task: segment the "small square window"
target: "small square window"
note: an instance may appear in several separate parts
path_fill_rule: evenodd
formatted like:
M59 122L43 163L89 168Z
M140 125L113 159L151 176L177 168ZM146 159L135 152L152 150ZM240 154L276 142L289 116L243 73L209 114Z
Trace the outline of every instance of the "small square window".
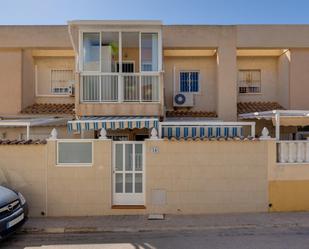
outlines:
M199 92L199 72L195 71L189 71L185 72L180 72L180 92Z
M239 70L238 73L238 90L240 94L255 93L261 93L261 70Z

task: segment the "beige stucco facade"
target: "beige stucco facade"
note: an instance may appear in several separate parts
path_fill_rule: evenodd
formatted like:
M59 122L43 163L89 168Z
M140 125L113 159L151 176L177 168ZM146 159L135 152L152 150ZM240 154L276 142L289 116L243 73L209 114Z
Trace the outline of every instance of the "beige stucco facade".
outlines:
M42 211L48 216L66 216L155 213L186 214L240 212L255 212L266 211L268 206L268 195L267 168L269 155L267 142L211 142L195 142L145 141L145 209L113 209L112 180L112 141L93 140L93 166L56 166L56 141L48 141L47 145L0 145L0 153L6 155L0 158L0 167L10 186L15 187L24 193L29 202L31 216L40 216ZM163 195L163 199L158 202L156 195L157 190ZM247 153L241 157L237 156L246 148ZM153 147L159 148L157 153L152 152Z
M231 121L237 119L237 113L236 103L240 101L270 101L277 102L286 108L297 109L308 109L306 83L309 78L309 73L306 66L309 59L308 44L309 38L307 34L309 27L305 25L256 25L224 26L198 25L157 25L148 25L146 29L160 28L162 32L162 45L163 51L167 50L172 51L176 49L184 51L186 56L169 55L162 58L163 70L161 83L162 87L162 97L159 105L150 107L145 104L137 104L136 112L131 112L132 104L119 104L112 106L108 104L88 105L81 105L76 107L78 115L122 115L126 113L140 115L154 115L164 116L164 109L173 109L173 102L174 88L179 87L179 70L199 70L201 74L201 92L195 95L195 104L192 110L216 111L220 120ZM78 25L72 25L69 32L69 26L0 26L0 48L1 82L10 82L10 101L2 101L0 111L2 115L17 115L21 109L34 103L70 103L74 101L72 97L47 97L50 92L50 80L49 69L54 68L74 68L78 64L77 56L74 60L74 53L78 53ZM251 69L261 69L261 80L262 92L258 94L238 94L237 83L237 73L239 69ZM141 23L137 23L133 26L111 22L94 26L98 29L112 30L120 25L127 30L145 29ZM136 73L139 67L138 52L130 48L123 48L123 60L134 60ZM202 52L206 55L202 56L193 52L191 56L187 54L194 49L198 51L213 50L214 54ZM1 94L6 97L8 93L8 84L1 84ZM87 30L95 25L90 22L82 27ZM74 102L79 103L79 95ZM245 51L239 56L239 50Z

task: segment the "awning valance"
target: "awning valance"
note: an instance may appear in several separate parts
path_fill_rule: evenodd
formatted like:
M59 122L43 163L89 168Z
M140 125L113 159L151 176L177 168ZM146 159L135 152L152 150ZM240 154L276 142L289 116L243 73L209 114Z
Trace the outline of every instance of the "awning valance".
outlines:
M79 120L68 121L68 131L70 132L75 131L79 132L83 130L99 130L103 128L108 129L123 129L146 128L151 129L149 128L154 128L158 129L159 119L156 117L151 117L129 116L122 117L112 116L106 116L102 117L84 117Z
M303 127L305 126L309 126L309 118L308 116L300 117L288 117L282 116L284 117L280 117L280 126L299 126ZM272 118L272 122L274 126L276 123L275 118Z

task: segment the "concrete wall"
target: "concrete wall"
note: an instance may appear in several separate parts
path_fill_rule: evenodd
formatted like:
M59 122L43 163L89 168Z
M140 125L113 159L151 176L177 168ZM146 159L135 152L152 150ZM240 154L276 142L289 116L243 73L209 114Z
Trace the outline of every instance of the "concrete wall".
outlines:
M112 140L94 140L94 160L92 166L56 166L56 141L48 141L47 145L0 145L0 167L3 173L9 181L9 185L15 187L24 193L30 204L30 216L40 216L42 211L49 216L107 215L112 214L137 214L161 212L175 214L221 213L232 212L255 212L266 211L268 206L267 180L268 152L268 142L230 142L217 142L211 141L205 142L173 142L160 140L156 141L149 140L145 142L146 156L145 172L146 176L146 209L137 210L112 209ZM157 191L164 195L160 203L155 196ZM158 148L156 153L151 152L154 147ZM241 153L246 149L246 154Z
M267 146L267 142L172 142L164 141L160 142L148 141L147 146L146 168L147 172L147 201L150 205L149 212L186 213L208 213L266 211L268 202L267 189L267 165L268 159ZM152 192L158 189L163 190L166 194L166 205L155 205L152 196ZM151 153L151 147L158 147L160 153ZM246 154L241 153L246 149Z
M30 49L24 49L22 53L22 108L24 108L31 105L35 102L35 80L34 61L32 55L32 50Z
M289 109L290 105L290 51L287 51L287 52L281 55L278 59L278 103L282 105L284 108Z
M0 115L15 114L19 113L22 107L22 49L0 49Z
M59 96L52 94L51 89L51 69L70 69L74 70L75 64L74 57L37 57L34 59L34 63L37 69L37 91L38 95L35 99L35 102L40 103L74 103L74 98L67 96Z
M180 70L185 70L200 71L200 92L197 94L195 94L195 106L191 109L193 110L216 111L216 98L217 94L216 79L216 57L164 57L164 71L165 93L165 104L167 109L173 109L174 80L174 67L175 69L175 83L176 91L178 91L180 86L179 76Z
M308 110L309 108L308 94L309 90L309 72L308 68L309 60L309 49L291 49L290 77L290 109L303 109Z
M269 202L271 205L270 211L278 212L281 211L309 211L309 199L308 195L309 179L309 164L284 164L276 163L276 151L275 146L270 146L269 169L268 175L269 179Z
M19 26L11 25L0 26L0 47L3 48L73 48L69 37L68 28L66 25L17 25Z
M23 193L29 204L30 212L30 216L40 216L42 212L46 212L46 192L47 182L46 178L47 168L47 149L46 145L2 145L0 148L0 177L1 185L4 184L17 190Z

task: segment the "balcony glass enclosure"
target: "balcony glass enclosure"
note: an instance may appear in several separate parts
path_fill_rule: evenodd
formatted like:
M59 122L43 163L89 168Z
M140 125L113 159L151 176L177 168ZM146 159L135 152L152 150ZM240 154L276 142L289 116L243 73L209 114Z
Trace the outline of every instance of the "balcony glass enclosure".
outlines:
M82 55L81 76L81 102L159 102L160 75L159 74L160 69L159 60L159 37L158 33L131 32L82 32L82 46L81 51Z

